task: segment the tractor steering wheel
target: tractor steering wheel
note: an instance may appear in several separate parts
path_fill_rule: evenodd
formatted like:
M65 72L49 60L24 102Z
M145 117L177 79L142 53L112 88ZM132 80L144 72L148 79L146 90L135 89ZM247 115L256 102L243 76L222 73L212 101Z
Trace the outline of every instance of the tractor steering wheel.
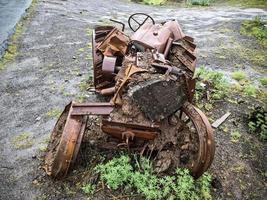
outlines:
M132 31L136 32L140 27L148 21L148 20L152 22L153 26L155 23L155 22L153 18L147 14L143 13L135 13L130 16L128 20L128 24ZM138 27L136 28L135 29L133 25L134 23L137 24Z

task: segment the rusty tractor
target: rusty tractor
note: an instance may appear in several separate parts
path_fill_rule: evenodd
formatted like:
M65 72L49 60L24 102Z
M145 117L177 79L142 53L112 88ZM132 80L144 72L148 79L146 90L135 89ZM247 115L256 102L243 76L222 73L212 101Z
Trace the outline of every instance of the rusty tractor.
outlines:
M122 29L111 26L96 26L92 35L92 44L94 83L96 93L110 99L106 102L96 102L78 103L72 102L65 107L52 132L45 160L44 167L48 175L57 178L63 178L75 162L85 133L92 116L98 117L101 122L98 130L110 138L103 141L105 147L112 149L134 149L142 154L147 151L156 151L156 166L160 173L172 167L179 167L188 168L193 176L197 178L203 174L209 167L213 160L215 149L213 130L205 114L193 105L193 98L195 90L195 80L193 76L196 65L196 58L195 53L196 45L193 38L184 34L176 20L171 20L157 25L151 16L143 13L135 13L129 17L128 24L133 33L129 37L124 30L125 24L111 20L122 25Z

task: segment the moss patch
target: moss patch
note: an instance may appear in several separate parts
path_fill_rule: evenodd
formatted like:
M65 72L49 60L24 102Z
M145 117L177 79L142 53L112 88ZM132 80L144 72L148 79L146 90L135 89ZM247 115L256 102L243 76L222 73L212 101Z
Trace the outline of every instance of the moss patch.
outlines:
M46 115L47 117L52 118L58 118L60 115L62 111L60 109L56 108L54 109L53 109L47 112Z
M224 45L220 45L216 51L216 53L224 56L234 61L235 62L247 62L251 63L253 68L261 70L262 68L266 68L267 66L267 53L265 48L251 48L247 47L248 45L247 43L245 46L245 44L234 42L231 46L231 48L225 47Z
M34 13L35 7L38 1L39 0L33 0L31 5L30 6L27 10L27 14L18 22L15 28L15 31L9 40L9 44L4 54L0 60L0 70L2 70L5 68L6 64L14 60L15 58L18 54L19 45L18 45L26 29L26 26L29 21L28 19L32 17Z
M12 139L12 144L16 149L20 149L20 150L29 148L33 146L32 134L27 132L25 132L17 136Z

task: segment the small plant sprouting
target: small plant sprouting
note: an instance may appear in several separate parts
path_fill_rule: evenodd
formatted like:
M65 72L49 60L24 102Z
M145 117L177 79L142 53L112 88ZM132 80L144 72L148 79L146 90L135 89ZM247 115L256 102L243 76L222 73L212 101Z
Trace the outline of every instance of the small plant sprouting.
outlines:
M237 131L235 131L231 133L231 142L236 143L238 142L241 137L241 134Z
M96 190L96 186L92 184L88 184L83 187L82 188L82 189L84 193L89 195L90 196L94 195L94 194Z

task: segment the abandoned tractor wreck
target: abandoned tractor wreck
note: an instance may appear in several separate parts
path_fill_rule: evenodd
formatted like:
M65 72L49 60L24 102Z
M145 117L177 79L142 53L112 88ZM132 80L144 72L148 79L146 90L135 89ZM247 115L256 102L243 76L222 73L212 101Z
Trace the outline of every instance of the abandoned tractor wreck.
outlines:
M213 131L207 117L197 108L192 104L195 88L195 82L193 75L195 70L196 62L194 39L184 34L177 21L170 21L155 25L154 19L144 13L137 13L129 16L128 23L134 33L129 37L124 31L124 23L121 30L112 26L97 26L92 35L94 81L95 91L100 94L107 97L108 102L77 103L73 102L67 105L57 122L52 133L49 144L44 167L48 175L57 178L64 177L75 161L85 134L102 133L100 145L112 149L132 149L141 153L156 151L155 167L158 172L162 172L174 167L188 168L194 177L198 178L207 170L213 161L215 146ZM100 123L95 123L96 117Z

